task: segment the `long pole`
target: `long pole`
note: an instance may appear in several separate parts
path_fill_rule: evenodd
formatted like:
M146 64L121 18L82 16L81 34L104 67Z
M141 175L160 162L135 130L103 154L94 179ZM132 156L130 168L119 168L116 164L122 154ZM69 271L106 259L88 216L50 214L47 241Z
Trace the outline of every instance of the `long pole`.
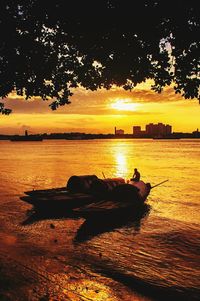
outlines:
M152 189L170 180L166 180L164 181L163 181L151 187L151 189Z
M104 173L102 171L102 174L105 180L105 178L106 178Z

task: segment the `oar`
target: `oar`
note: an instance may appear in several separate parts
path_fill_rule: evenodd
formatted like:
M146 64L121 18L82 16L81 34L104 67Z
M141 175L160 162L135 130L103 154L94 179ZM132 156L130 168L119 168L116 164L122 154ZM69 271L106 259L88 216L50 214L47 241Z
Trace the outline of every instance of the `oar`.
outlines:
M170 180L166 180L164 181L163 181L151 187L151 189L152 189Z
M104 173L102 171L102 174L105 180L105 178L106 178Z

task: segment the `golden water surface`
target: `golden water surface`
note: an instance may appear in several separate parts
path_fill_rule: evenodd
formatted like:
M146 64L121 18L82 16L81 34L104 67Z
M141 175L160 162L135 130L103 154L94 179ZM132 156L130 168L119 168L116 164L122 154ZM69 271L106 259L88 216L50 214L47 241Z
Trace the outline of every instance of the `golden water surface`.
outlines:
M1 156L0 217L1 235L0 260L5 270L5 277L12 278L7 271L7 260L14 272L18 263L19 274L24 269L25 279L32 277L33 281L25 284L22 279L15 285L19 287L27 287L27 289L18 289L20 296L27 296L28 292L35 289L36 299L42 296L56 296L60 300L110 300L152 300L150 287L179 291L192 300L197 300L200 272L198 266L199 259L198 248L200 240L199 226L200 220L200 191L199 187L200 169L200 140L151 140L133 139L117 140L85 140L81 141L53 140L38 142L20 142L0 141ZM148 199L148 203L151 207L149 214L143 219L138 227L130 224L104 231L84 243L74 243L74 237L84 222L82 219L42 219L24 227L23 222L26 218L31 206L23 202L19 198L25 190L36 189L42 189L65 186L68 179L71 175L95 174L99 177L123 177L128 180L132 175L135 167L140 171L142 180L153 185L168 179L166 183L153 189ZM131 285L127 287L122 284L126 276L131 279ZM144 290L135 285L134 278L144 283ZM10 294L12 301L15 289L8 287L5 294ZM55 226L54 230L49 226L52 222ZM26 266L30 268L29 273Z

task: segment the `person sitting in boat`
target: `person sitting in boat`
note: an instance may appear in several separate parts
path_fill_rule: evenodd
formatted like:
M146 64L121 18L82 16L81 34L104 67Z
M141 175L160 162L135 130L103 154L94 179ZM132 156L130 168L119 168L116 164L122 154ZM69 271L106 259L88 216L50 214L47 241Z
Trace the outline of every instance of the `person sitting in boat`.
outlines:
M137 169L136 167L134 170L133 178L131 178L131 181L137 182L140 181L140 174L138 170Z

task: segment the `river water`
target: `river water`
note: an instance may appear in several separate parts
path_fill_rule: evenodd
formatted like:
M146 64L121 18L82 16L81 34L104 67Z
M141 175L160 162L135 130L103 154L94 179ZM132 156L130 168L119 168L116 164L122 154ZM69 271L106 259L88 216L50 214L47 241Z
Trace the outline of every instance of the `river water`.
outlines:
M116 140L76 140L72 141L62 140L48 140L41 142L20 142L0 141L1 157L0 184L0 236L1 240L0 251L0 263L1 275L0 300L150 300L200 300L199 292L200 282L199 256L200 234L199 228L200 220L200 190L199 186L200 172L200 139L170 140L114 139ZM95 174L102 179L102 172L107 177L123 177L129 180L135 167L140 171L142 180L153 185L168 179L169 181L153 189L147 200L148 210L143 218L138 222L131 221L105 226L103 220L101 225L93 225L98 229L86 239L80 242L76 239L77 235L87 224L84 220L70 217L66 218L44 217L29 223L29 219L32 214L31 206L19 200L25 190L51 188L64 186L71 175Z

